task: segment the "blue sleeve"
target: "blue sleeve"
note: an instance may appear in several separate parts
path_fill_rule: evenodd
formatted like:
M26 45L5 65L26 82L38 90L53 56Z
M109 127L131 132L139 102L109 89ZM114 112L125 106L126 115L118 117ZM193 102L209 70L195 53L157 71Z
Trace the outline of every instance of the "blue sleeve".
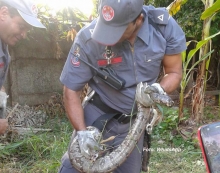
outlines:
M185 50L186 50L186 41L185 34L181 28L173 18L173 17L170 16L168 23L165 28L164 32L165 34L164 36L167 42L166 48L166 52L164 52L168 55L176 54L180 53Z
M77 91L81 90L84 86L93 76L93 74L90 67L80 60L79 58L83 59L88 62L88 58L83 49L84 45L82 42L81 40L80 42L79 36L77 36L71 48L61 74L60 79L61 83L71 90Z

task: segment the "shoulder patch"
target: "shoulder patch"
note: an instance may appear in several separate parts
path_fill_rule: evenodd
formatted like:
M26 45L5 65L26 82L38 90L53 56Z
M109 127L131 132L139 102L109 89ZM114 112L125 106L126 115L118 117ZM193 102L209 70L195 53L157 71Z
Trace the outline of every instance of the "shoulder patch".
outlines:
M165 9L159 8L157 8L153 10L149 10L149 12L148 12L150 16L151 16L153 20L156 24L160 24L164 25L168 24L169 16L169 14L167 10Z
M77 46L76 46L72 55L71 56L70 60L74 68L75 67L79 67L80 65L79 56L80 58L80 48Z

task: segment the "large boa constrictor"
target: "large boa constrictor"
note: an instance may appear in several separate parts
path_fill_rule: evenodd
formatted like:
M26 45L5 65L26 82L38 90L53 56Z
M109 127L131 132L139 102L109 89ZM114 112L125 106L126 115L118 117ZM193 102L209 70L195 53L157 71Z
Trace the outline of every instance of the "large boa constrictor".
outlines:
M125 139L124 140L118 147L111 152L107 154L92 161L88 159L81 154L79 144L76 136L76 132L74 130L72 139L71 139L68 151L69 157L72 165L81 172L86 173L106 173L111 172L122 164L130 154L136 145L139 139L144 131L146 127L147 123L149 123L152 118L151 114L152 110L151 108L147 108L142 105L138 103L137 105L138 107L138 111L137 116ZM173 101L166 95L160 95L156 93L152 93L151 96L152 100L160 104L164 104L168 106L172 106L173 105ZM94 130L95 127L88 127L87 130Z

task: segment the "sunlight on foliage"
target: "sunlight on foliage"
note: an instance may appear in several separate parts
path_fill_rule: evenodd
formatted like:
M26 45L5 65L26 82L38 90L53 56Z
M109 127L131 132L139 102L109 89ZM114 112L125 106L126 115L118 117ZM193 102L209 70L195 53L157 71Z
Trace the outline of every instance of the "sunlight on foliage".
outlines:
M75 38L77 33L75 29L72 29L68 31L67 36L67 41L71 41L69 40L74 41Z
M180 9L182 5L186 3L188 0L176 0L170 4L167 8L167 10L168 10L170 15L172 16L176 14Z

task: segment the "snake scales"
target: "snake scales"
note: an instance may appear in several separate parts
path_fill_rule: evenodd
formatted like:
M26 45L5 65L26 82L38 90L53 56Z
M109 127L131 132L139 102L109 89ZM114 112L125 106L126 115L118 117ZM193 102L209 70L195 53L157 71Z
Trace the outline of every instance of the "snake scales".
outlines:
M76 131L73 132L73 136L70 142L70 144L68 150L69 157L72 165L81 172L86 173L106 173L111 172L122 164L130 154L136 145L139 139L144 131L146 127L147 123L149 123L152 117L151 115L152 109L148 107L149 108L145 107L139 103L137 104L138 108L138 111L137 116L125 139L124 140L118 147L109 153L101 157L98 157L94 160L90 160L85 157L81 154L79 144L76 135ZM172 106L173 105L173 101L166 95L160 95L156 93L152 93L151 96L152 100L160 104L164 104L168 106ZM92 129L96 127L87 127L87 130L94 130ZM101 133L100 136L101 138Z

